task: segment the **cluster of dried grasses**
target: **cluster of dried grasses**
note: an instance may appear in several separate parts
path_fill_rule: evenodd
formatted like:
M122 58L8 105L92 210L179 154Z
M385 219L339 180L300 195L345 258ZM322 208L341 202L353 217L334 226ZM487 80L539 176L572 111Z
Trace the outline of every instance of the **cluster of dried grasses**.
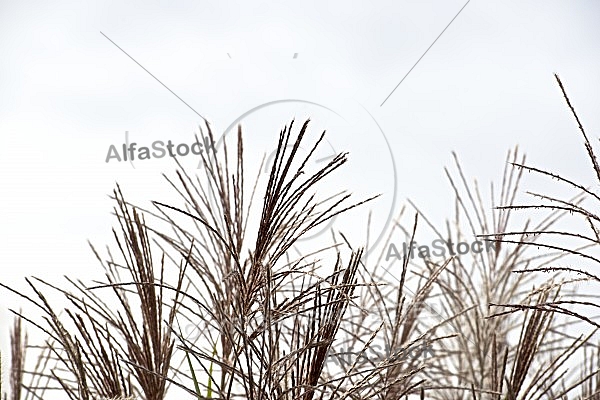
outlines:
M441 261L405 255L400 266L382 264L385 248L378 257L367 256L337 233L331 246L319 246L309 253L297 252L298 238L335 216L372 199L351 203L349 194L341 194L320 202L315 195L319 185L348 160L342 153L317 171L308 171L308 162L325 136L318 139L306 158L297 154L308 128L308 120L295 135L293 122L280 132L275 158L256 214L252 205L259 184L247 185L242 134L238 129L237 147L203 154L203 175L191 176L180 166L175 179L165 177L183 201L179 206L153 202L153 211L129 204L118 186L113 195L119 229L113 229L117 258L109 248L105 256L91 246L105 271L106 281L89 284L69 278L64 286L37 279L26 279L32 294L0 286L39 309L39 315L18 313L11 336L9 394L3 400L46 399L53 390L70 399L129 399L160 400L185 393L197 399L395 399L415 397L434 399L600 399L599 351L591 342L595 331L577 338L567 333L574 316L598 327L592 318L569 309L572 304L597 306L593 302L565 299L564 286L572 283L559 278L562 272L578 272L588 280L600 280L596 275L578 269L556 266L562 256L572 254L600 262L589 254L539 241L550 235L566 235L597 245L599 216L581 206L584 194L600 200L591 190L552 173L526 166L518 151L509 152L499 195L491 187L491 204L486 207L477 183L469 184L457 160L457 175L446 171L455 194L456 216L443 233L420 214L439 240L458 242L475 236L496 242L489 253L457 255ZM583 192L568 201L537 195L550 204L534 206L551 212L536 225L528 221L513 229L514 211L530 207L515 203L523 171L533 171L559 180ZM592 229L594 236L552 230L560 219L572 213L583 217ZM48 335L42 346L29 346L21 324L24 319ZM407 228L401 223L402 211L395 228L413 241L417 231L417 217ZM579 125L599 181L600 169L584 129ZM550 280L535 280L535 272L553 272ZM552 250L540 256L530 251L534 245ZM37 363L30 365L24 355L38 352ZM198 334L191 338L181 328L192 325ZM65 303L50 302L48 293L59 294ZM574 372L568 372L574 361L583 360ZM347 355L347 363L331 363ZM208 141L215 141L207 124ZM384 347L383 355L371 349Z

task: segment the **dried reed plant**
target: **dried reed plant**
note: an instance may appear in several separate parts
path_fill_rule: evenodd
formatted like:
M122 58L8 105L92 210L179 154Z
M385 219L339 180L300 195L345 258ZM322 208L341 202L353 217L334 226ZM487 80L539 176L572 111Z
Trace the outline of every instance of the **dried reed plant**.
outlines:
M122 238L114 229L115 238L123 260L123 264L112 259L104 263L97 252L98 259L104 264L109 283L101 286L89 287L82 282L66 278L70 287L66 289L39 279L25 279L38 299L0 284L5 288L35 305L42 313L42 322L37 322L29 317L14 311L19 317L30 322L48 335L48 340L45 345L51 353L51 359L55 362L48 373L70 399L112 399L143 395L145 399L151 400L163 399L167 391L166 378L169 371L174 343L174 338L169 327L176 315L180 286L171 287L175 297L166 318L163 314L167 302L164 298L164 258L157 264L161 267L159 279L155 277L156 261L152 259L147 231L142 218L135 209L131 210L124 201L120 190L115 190ZM46 292L51 290L63 295L68 305L61 311L47 300ZM98 293L101 288L111 291L114 296L112 304L105 293ZM178 281L180 285L186 268L182 268ZM52 389L49 384L38 389ZM121 277L122 270L130 276ZM136 290L127 290L132 285Z
M591 334L576 339L581 343L578 347L585 346L585 352L580 357L578 372L580 376L575 378L573 383L567 384L558 396L565 396L576 389L582 389L581 398L590 399L600 398L600 392L597 384L600 370L597 361L598 348L593 341L593 335L600 326L596 321L598 304L595 300L598 296L577 293L577 288L584 283L594 284L600 281L600 276L592 272L593 268L600 263L600 259L594 253L600 241L598 226L600 219L594 207L573 199L588 199L594 202L600 201L600 196L592 188L554 172L513 161L512 166L522 171L527 171L556 181L575 192L572 199L562 198L549 194L529 192L538 203L525 205L521 204L505 203L497 207L498 210L519 212L544 210L551 214L559 212L570 216L590 231L583 233L572 228L553 229L538 227L529 230L515 231L504 229L496 229L495 240L498 244L505 243L522 247L533 245L557 256L549 262L539 265L524 265L514 269L515 273L530 276L545 274L561 275L562 279L560 283L562 290L568 294L560 298L540 298L535 302L526 306L506 300L497 302L497 306L506 309L500 315L522 312L544 312L558 314L569 317L571 321L582 321L595 329ZM555 73L555 78L566 103L576 122L584 142L584 146L595 176L600 182L600 169L594 149L560 78ZM536 243L523 239L526 237L537 237ZM565 257L566 262L558 262ZM568 291L572 286L576 290Z
M486 207L477 183L469 184L455 154L458 178L446 171L455 195L456 217L443 234L419 212L409 229L397 224L409 242L415 242L418 220L424 220L440 240L457 243L470 238L494 242L490 252L435 259L404 254L394 274L382 266L386 248L376 257L366 257L363 249L349 242L342 233L333 232L330 244L319 241L309 252L296 246L301 237L327 221L375 198L352 202L344 191L321 202L316 193L325 180L348 161L343 153L312 172L308 165L326 133L320 135L305 158L298 156L310 123L306 121L295 134L293 121L280 132L270 173L265 184L249 181L244 164L244 144L240 127L233 152L224 141L222 151L215 149L202 154L203 171L192 177L180 164L175 179L164 177L182 201L180 205L154 201L152 210L128 203L118 186L113 196L119 229L113 230L118 257L109 249L106 257L91 247L105 271L106 281L89 283L67 277L66 287L34 278L26 280L33 295L0 285L35 306L41 313L40 318L13 311L20 318L12 333L11 396L4 399L43 398L45 391L60 389L69 399L128 399L163 400L177 387L196 399L400 399L412 396L435 399L567 399L579 388L583 398L598 398L598 347L591 346L592 334L578 338L564 333L573 323L558 317L568 313L595 325L593 320L565 308L567 304L582 304L563 300L564 284L556 273L581 270L553 267L564 252L599 261L581 251L545 245L540 239L555 233L553 226L568 213L579 215L591 226L594 236L559 233L596 244L598 217L583 208L581 193L567 200L538 196L553 203L542 207L552 212L535 225L528 220L513 229L512 212L529 207L515 204L523 170L533 171L557 179L599 200L589 189L556 175L526 166L518 151L509 152L499 195L491 187L491 204ZM20 319L30 322L48 336L35 367L28 372ZM576 379L566 373L568 363L582 353L587 355ZM544 282L517 271L551 271L554 276ZM600 170L586 135L579 124L599 180ZM50 291L61 295L67 306L59 306L48 301ZM209 123L201 140L215 142ZM534 245L549 250L540 256L530 252ZM22 382L27 373L37 382L28 386ZM192 325L197 335L191 338L183 327ZM597 280L597 276L587 272L586 279Z
M525 161L516 149L507 155L507 162L498 199L493 184L490 189L491 203L486 206L477 180L469 184L455 154L456 175L445 170L455 195L456 217L452 223L447 222L445 234L424 218L437 239L447 244L480 240L494 243L489 250L478 253L455 254L449 259L435 260L429 257L416 257L415 269L422 272L424 279L444 267L444 272L435 278L435 290L429 290L421 308L429 309L430 318L421 331L432 325L431 321L444 321L439 327L456 334L456 338L441 341L438 346L442 349L423 372L428 382L423 388L426 397L434 399L525 399L563 398L579 385L569 389L563 386L569 361L577 358L590 336L575 338L562 334L570 325L553 314L536 308L538 302L559 301L561 282L536 282L531 275L514 274L515 270L527 268L543 268L558 259L561 255L548 252L540 256L528 250L537 244L538 236L526 234L531 231L548 231L568 213L558 209L536 224L525 220L521 229L513 230L510 208L496 206L515 204L523 171L514 165L518 160ZM519 242L505 245L496 232L520 232ZM496 304L513 304L526 312L522 314L497 312ZM570 200L574 205L581 201L580 196ZM539 365L548 365L553 367L540 369Z
M161 235L170 248L176 248L182 255L190 247L190 285L196 293L191 306L182 306L182 316L201 325L202 336L195 342L182 337L181 348L195 358L198 366L204 369L206 380L200 379L198 390L223 398L239 397L251 399L282 398L294 399L364 397L368 391L374 396L382 390L390 391L388 398L405 394L417 385L398 386L399 382L407 382L414 373L410 368L400 369L397 362L390 359L366 369L354 367L333 374L327 369L328 360L335 356L332 347L342 332L353 332L348 306L366 312L355 301L357 290L372 285L356 280L363 253L361 249L350 249L349 262L343 263L339 242L323 249L318 248L311 254L293 257L289 251L301 236L334 216L370 200L343 206L349 195L331 198L326 202L316 202L313 191L316 184L346 162L346 154L340 154L321 169L312 174L304 169L322 139L322 134L305 159L295 159L308 125L307 120L296 137L292 136L293 122L280 133L277 150L264 197L255 243L247 247L247 256L243 252L248 209L244 209L244 167L242 134L238 131L236 159L230 167L226 143L221 161L213 153L202 159L209 178L206 182L195 181L183 173L179 174L179 191L186 200L185 208L177 208L159 202L158 206L193 219L196 223L197 232L192 233L165 212L161 217L175 229L172 236ZM333 254L333 268L323 276L325 254L329 249ZM373 384L374 379L387 371L387 383ZM218 204L215 208L209 200L211 193L217 193ZM191 243L206 243L211 246L193 247ZM213 141L212 132L208 128L209 139ZM358 351L353 361L361 358Z

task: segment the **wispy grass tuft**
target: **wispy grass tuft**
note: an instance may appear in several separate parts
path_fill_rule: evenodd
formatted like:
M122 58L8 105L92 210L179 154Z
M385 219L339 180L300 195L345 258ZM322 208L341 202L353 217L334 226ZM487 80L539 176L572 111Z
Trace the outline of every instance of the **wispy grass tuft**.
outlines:
M342 152L320 168L309 162L324 139L325 132L310 146L306 146L309 121L296 128L294 120L280 131L270 172L265 182L247 176L241 126L234 143L202 153L202 169L194 176L179 165L174 176L163 176L179 197L180 204L154 200L150 209L127 202L118 184L113 194L117 227L113 230L114 244L104 253L89 244L105 272L104 282L86 282L71 278L60 284L27 277L29 293L0 285L36 308L37 314L18 312L11 336L10 392L2 400L43 399L47 391L58 390L70 399L129 399L160 400L185 394L196 399L306 400L319 399L486 399L519 400L568 399L578 390L583 398L598 399L599 381L598 345L592 345L595 331L579 337L568 332L575 326L569 315L599 328L593 317L572 310L572 305L598 306L593 301L569 300L565 290L569 283L600 280L599 276L582 268L556 266L565 257L573 254L587 261L600 262L587 248L599 243L598 216L583 206L583 196L600 200L594 191L556 174L527 166L518 149L509 152L499 191L492 184L487 203L477 181L469 182L455 154L455 172L445 170L454 193L455 218L440 230L419 211L407 229L398 219L394 233L402 232L409 243L415 242L424 221L436 238L447 243L485 241L493 243L489 251L436 258L409 253L388 263L385 248L378 257L365 257L363 247L350 243L340 231L300 249L298 240L329 220L377 197L354 201L347 192L320 201L318 191L348 159ZM545 204L524 206L516 201L524 170L559 180L577 191L570 200L535 194ZM583 218L592 233L561 232L554 226L569 213ZM586 150L599 181L600 169L589 140L558 77L558 83L584 137ZM41 346L28 346L22 319L40 329L48 338ZM516 211L533 208L550 211L540 222L515 221ZM549 236L582 240L583 245L574 249L545 242ZM201 132L203 142L216 142L209 123ZM582 353L585 361L573 374L568 368ZM531 272L551 272L550 280L539 280ZM34 350L39 354L34 367L25 358ZM560 273L578 273L578 278L565 281ZM309 147L308 155L300 157L300 147Z

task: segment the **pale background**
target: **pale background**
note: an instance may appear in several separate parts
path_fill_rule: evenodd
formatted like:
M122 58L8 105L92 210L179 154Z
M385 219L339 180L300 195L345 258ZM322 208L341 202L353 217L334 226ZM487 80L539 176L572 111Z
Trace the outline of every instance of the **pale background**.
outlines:
M219 2L197 1L165 2L13 2L0 0L0 279L4 283L23 288L23 277L34 275L58 281L62 274L88 279L101 272L86 243L87 238L101 246L110 242L112 203L107 197L118 181L131 201L165 200L171 197L158 172L172 172L175 164L168 158L127 163L104 163L110 144L120 148L127 130L131 141L147 145L156 140L191 143L200 118L103 36L103 32L210 122L218 136L239 116L262 103L282 99L300 99L320 103L343 115L344 121L316 106L296 103L260 111L244 120L253 173L264 150L272 147L279 129L293 117L313 116L314 135L327 128L335 151L350 150L350 169L331 181L334 187L347 187L357 193L357 199L373 193L385 194L373 208L375 229L383 230L388 217L410 198L437 224L452 216L453 204L443 167L452 164L451 151L456 151L469 174L482 182L499 181L507 150L518 144L533 165L561 171L565 176L591 184L594 178L576 127L552 75L559 72L592 140L596 143L600 127L600 4L596 1L471 1L383 106L380 105L466 2L437 0L364 2L320 1L290 2ZM0 293L0 320L2 347L6 349L7 308L20 306ZM397 174L394 182L393 164L384 140L368 113L379 123L392 148ZM366 213L355 213L349 225L362 230ZM196 164L189 155L183 162L192 167ZM395 186L397 202L392 201Z

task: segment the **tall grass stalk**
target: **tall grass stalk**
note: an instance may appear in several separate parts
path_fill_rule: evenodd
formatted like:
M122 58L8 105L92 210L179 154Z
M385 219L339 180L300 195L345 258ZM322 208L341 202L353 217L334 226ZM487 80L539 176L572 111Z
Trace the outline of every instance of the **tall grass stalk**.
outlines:
M495 243L491 252L455 255L439 259L408 254L384 267L385 252L366 258L362 247L349 242L343 233L333 231L329 242L320 239L309 252L298 248L300 238L333 218L372 201L376 196L357 201L345 192L320 201L318 191L348 159L344 152L313 171L310 161L323 141L325 132L307 147L308 120L298 128L293 121L279 132L275 155L266 183L247 176L241 127L234 143L202 153L202 171L192 176L179 164L174 176L165 176L167 184L179 195L179 205L156 200L146 207L129 203L118 185L113 194L117 227L113 230L114 244L104 252L89 244L105 272L105 281L92 283L70 278L60 284L27 277L29 293L0 284L6 290L34 306L38 314L12 311L18 316L11 335L10 394L3 400L41 399L48 390L58 390L70 399L128 399L160 400L184 394L197 399L305 400L318 399L480 399L527 400L572 398L577 390L586 399L598 398L598 346L592 346L594 332L578 337L566 333L574 324L565 314L599 327L595 320L567 307L574 304L598 306L591 302L565 298L567 283L581 280L600 281L596 274L572 267L556 267L556 263L569 254L600 263L582 247L574 249L547 244L544 239L553 235L579 239L589 246L599 243L598 216L582 206L583 195L600 200L594 192L561 176L525 165L525 158L516 150L509 152L499 191L492 185L487 203L477 181L469 182L455 154L455 172L446 171L454 196L455 216L443 230L431 223L419 209L409 224L402 223L402 209L391 237L400 231L411 244L420 236L423 222L439 240L456 243L477 238ZM579 191L569 200L536 195L547 204L522 207L516 201L524 170L553 178ZM557 232L555 225L571 212L585 220L592 233ZM48 339L38 347L28 346L22 330L21 319L40 329ZM535 224L529 220L514 222L516 211L537 207L551 212ZM564 95L584 137L586 150L599 180L600 170L591 145L568 98ZM40 355L35 366L28 367L25 350L37 349ZM209 123L196 140L215 142ZM581 356L586 362L571 375L567 366ZM565 281L559 273L577 272L582 277ZM188 337L181 326L194 326L196 337ZM535 279L533 272L551 272L547 280ZM536 245L548 251L541 255L531 252ZM50 301L50 292L63 300ZM302 146L311 150L301 158ZM23 383L29 374L32 384ZM384 353L373 352L384 346Z

